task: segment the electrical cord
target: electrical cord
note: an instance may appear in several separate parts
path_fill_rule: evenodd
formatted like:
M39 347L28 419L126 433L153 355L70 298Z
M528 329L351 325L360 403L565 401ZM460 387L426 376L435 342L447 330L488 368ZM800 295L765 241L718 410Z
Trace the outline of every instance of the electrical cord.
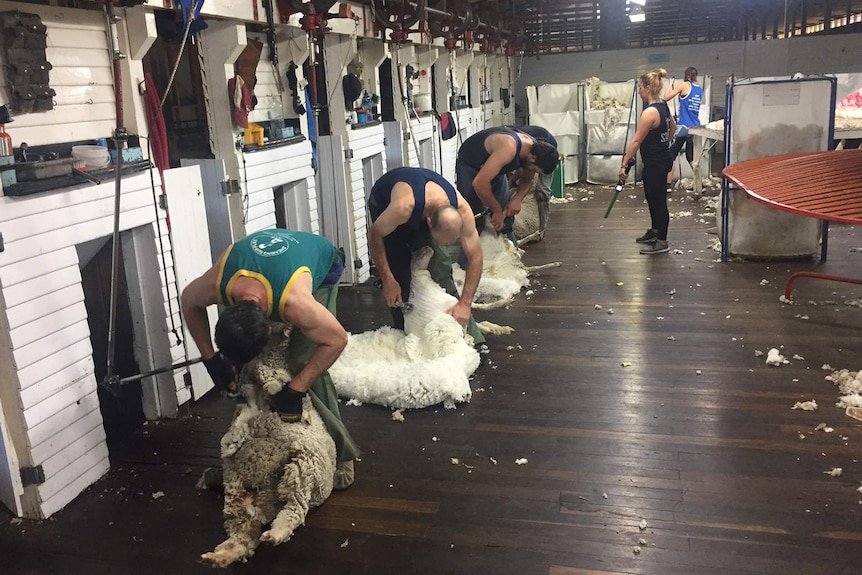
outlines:
M184 52L185 47L187 43L189 31L191 26L198 3L198 0L194 0L189 12L179 51L175 62L166 88L161 100L160 105L162 107L164 106L166 99L174 80Z

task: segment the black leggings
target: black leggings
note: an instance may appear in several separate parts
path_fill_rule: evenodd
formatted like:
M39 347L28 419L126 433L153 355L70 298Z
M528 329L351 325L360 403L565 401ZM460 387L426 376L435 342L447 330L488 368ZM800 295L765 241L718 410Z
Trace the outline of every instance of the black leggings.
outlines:
M644 164L643 173L643 182L645 195L648 205L651 218L651 228L656 230L658 239L666 241L669 222L669 212L667 204L666 181L666 176L673 166L673 160L666 160L652 161Z
M676 138L673 143L671 149L671 153L674 159L678 156L684 145L685 147L685 156L690 165L693 161L694 157L694 144L692 136L687 136L684 138Z

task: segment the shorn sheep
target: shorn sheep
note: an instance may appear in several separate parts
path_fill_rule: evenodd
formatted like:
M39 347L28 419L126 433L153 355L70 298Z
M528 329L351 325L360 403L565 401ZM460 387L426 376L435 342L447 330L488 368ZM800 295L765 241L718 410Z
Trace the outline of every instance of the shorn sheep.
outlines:
M474 297L473 309L492 309L510 304L522 288L529 286L529 277L541 270L560 266L562 262L554 262L537 266L525 266L520 258L523 252L501 234L497 234L487 224L480 238L484 260L482 275ZM453 267L453 278L459 290L463 287L465 279L465 271L456 263Z
M415 253L411 264L412 274L410 302L412 308L405 312L405 332L387 327L364 333L350 335L346 349L329 371L339 395L364 403L372 403L395 408L421 408L441 403L448 408L454 408L456 403L469 401L471 397L469 378L479 365L480 357L462 327L446 311L456 303L456 299L433 281L427 267L433 252L429 246Z
M239 384L246 403L239 405L230 427L221 440L221 453L223 468L225 529L229 537L212 551L201 556L204 562L216 567L224 567L252 556L260 541L276 545L287 541L297 527L303 524L309 508L321 505L331 495L336 464L336 447L308 396L304 400L302 420L296 423L284 423L277 414L269 412L269 397L282 389L291 379L286 360L286 349L289 339L280 329L276 330L265 350L244 368L240 375Z

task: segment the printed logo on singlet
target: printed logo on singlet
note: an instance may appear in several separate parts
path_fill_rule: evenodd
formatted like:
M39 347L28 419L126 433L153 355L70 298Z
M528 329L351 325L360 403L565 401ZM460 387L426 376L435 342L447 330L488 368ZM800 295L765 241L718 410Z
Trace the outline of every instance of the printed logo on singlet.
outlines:
M280 255L286 252L289 248L288 240L293 241L293 237L264 232L261 232L250 240L250 245L253 251L258 255L264 257L272 257Z

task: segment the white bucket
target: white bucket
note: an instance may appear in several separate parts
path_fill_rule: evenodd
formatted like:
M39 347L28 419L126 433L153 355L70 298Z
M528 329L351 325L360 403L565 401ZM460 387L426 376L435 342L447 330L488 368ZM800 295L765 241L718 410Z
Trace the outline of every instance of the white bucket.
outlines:
M82 160L86 164L87 168L94 169L99 169L105 167L110 163L109 149L103 146L91 145L79 145L72 147L72 157L77 160Z

